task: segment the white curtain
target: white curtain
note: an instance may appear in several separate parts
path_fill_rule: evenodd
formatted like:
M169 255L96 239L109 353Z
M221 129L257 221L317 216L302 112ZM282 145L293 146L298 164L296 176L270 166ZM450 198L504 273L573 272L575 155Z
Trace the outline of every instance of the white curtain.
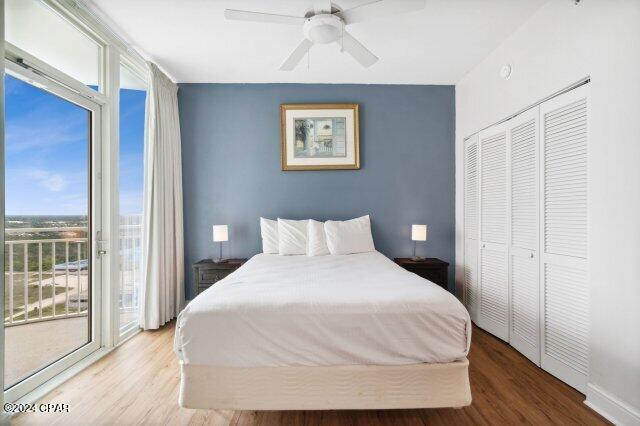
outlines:
M178 87L153 64L149 62L150 74L150 88L148 101L147 140L145 152L144 207L143 232L143 282L140 297L140 307L139 324L144 329L156 329L178 315L184 304L184 266L183 211L181 156L181 144L177 94Z

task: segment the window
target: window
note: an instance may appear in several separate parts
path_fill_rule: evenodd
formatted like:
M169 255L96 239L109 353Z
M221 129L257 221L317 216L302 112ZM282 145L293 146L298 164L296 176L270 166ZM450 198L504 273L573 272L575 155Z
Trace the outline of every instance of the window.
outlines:
M97 127L99 120L99 106L60 85L44 86L15 71L5 76L5 148L5 278L4 325L5 385L16 398L41 384L51 372L60 372L99 347L99 328L93 308L99 302L95 298L100 290L100 282L93 273L95 264L90 255L93 226L92 205L97 206L100 198L90 185L101 167L91 154L99 142Z
M145 127L145 113L147 90L146 82L126 66L120 65L120 110L119 191L120 219L119 245L120 251L119 260L120 264L120 296L119 301L121 334L135 328L138 322L138 297L141 280L142 252L141 248L142 230L143 195Z
M84 19L80 6L67 1L33 0L5 0L6 71L5 86L5 190L6 194L4 331L5 335L5 401L16 401L93 353L138 329L138 297L142 275L142 226L146 98L147 94L146 69L143 59L132 51L122 51L121 46L103 25ZM106 323L101 297L104 288L111 295L112 286L118 286L120 297L108 307L110 311L119 309L119 330ZM103 192L102 172L119 176L119 211L104 199L115 187ZM100 94L90 92L101 90L104 77L119 71L121 75L119 95L112 91ZM119 214L118 242L110 240L112 228L103 227L102 218ZM128 66L105 60L106 47L112 47ZM117 144L120 133L120 151L117 159L103 154L105 147ZM108 118L114 109L120 112L119 132ZM120 275L119 279L103 283L102 276L107 267L110 274Z
M69 22L50 8L38 0L5 0L5 37L7 41L53 67L94 89L100 87L100 67L102 50L100 45L76 28Z

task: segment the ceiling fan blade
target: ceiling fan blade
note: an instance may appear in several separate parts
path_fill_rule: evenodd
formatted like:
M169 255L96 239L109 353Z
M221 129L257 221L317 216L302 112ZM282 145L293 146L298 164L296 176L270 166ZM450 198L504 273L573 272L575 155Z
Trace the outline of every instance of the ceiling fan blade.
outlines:
M331 1L329 0L314 0L313 3L314 13L317 14L323 14L321 13L330 14L331 12Z
M225 9L224 15L227 20L235 20L256 22L285 24L302 25L305 21L305 17L299 17L256 12L229 9Z
M377 56L376 56L365 47L356 39L350 34L346 31L344 31L342 41L340 40L337 41L338 44L342 43L343 50L350 54L353 58L363 66L368 67L372 65L379 60Z
M425 0L374 0L374 1L337 13L347 24L358 23L392 15L410 12L420 10L425 7Z
M280 71L289 71L293 70L304 57L312 46L313 42L305 38L302 41L282 64L280 67Z

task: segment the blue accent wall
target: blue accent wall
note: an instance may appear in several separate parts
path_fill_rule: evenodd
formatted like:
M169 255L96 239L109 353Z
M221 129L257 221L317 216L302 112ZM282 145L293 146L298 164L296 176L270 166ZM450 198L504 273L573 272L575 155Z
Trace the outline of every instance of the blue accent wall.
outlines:
M218 246L212 242L212 224L229 224L230 241L223 246L225 257L248 257L261 251L259 217L301 219L348 219L367 214L371 215L373 237L377 249L389 257L410 256L412 252L411 223L427 224L429 228L428 242L418 244L418 254L428 257L437 257L449 262L449 288L453 291L455 167L454 147L455 127L455 86L388 85L259 84L181 84L178 92L182 141L186 283L187 299L194 297L192 264L200 259L217 256ZM280 127L279 106L284 103L358 103L360 107L360 139L361 169L345 171L282 171L280 161Z

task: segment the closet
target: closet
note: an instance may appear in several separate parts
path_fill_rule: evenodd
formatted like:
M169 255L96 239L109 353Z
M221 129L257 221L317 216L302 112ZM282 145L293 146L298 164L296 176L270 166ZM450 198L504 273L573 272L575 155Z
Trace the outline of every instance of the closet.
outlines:
M507 276L507 171L507 136L505 123L491 128L479 134L480 148L480 247L479 256L480 284L479 325L503 340L508 340L508 314L509 310Z
M474 135L465 141L464 152L464 203L465 207L464 214L464 256L465 260L464 271L465 290L464 299L473 322L478 323L479 280L478 273L478 251L479 247L478 236L479 236L478 225L479 214L478 210L479 202L478 198L479 194L478 187L478 136Z
M508 342L533 362L580 391L585 392L588 369L589 295L587 272L587 181L588 83L544 101L506 121L490 127L464 141L464 299L472 319L477 326Z

